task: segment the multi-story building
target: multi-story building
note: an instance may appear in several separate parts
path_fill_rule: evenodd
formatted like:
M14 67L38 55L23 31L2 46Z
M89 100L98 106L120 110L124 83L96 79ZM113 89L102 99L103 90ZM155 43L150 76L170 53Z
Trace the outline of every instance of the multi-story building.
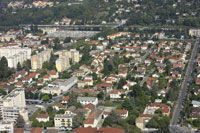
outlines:
M14 133L14 127L12 122L0 121L0 132L5 132Z
M70 51L72 60L74 63L78 63L80 60L80 58L79 51L74 50L76 49L71 49Z
M17 119L20 114L24 119L26 122L28 119L28 113L26 109L24 108L26 107L25 96L24 89L18 88L12 91L6 96L0 99L0 112L2 117L4 121L9 121L13 122Z
M44 51L42 51L42 52L32 56L31 59L31 66L33 70L41 69L43 64L45 61L49 61L51 56L52 49L48 49Z
M64 93L67 92L70 88L71 90L73 86L77 84L78 79L76 77L72 77L68 79L58 79L54 81L46 87L45 87L40 90L43 94L44 93L55 95L53 94L61 95L59 94Z
M29 48L12 47L11 47L1 47L0 50L0 58L4 56L4 58L5 56L8 62L8 67L15 68L17 68L17 64L20 63L22 65L24 61L29 60L27 59L31 59L31 49Z
M190 29L189 31L189 35L192 36L200 37L200 29Z
M98 103L98 99L94 97L80 97L80 96L77 98L77 102L79 102L83 105L92 104L97 105Z
M68 114L56 114L54 120L55 127L56 129L60 129L65 130L66 129L71 130L72 128L72 119L74 115Z
M75 49L71 49L70 51L64 50L59 52L59 57L64 55L65 56L66 56L71 59L72 59L72 62L77 63L80 61L80 56L79 51L78 51Z
M59 58L60 59L56 60L56 67L58 72L61 72L68 69L70 66L70 59L73 63L77 63L81 60L80 59L79 51L77 51L74 49L73 49L69 51L65 50L63 50L58 52Z
M69 58L67 57L63 57L65 56L61 57L58 57L60 58L56 60L56 68L58 72L62 72L68 69L70 66Z

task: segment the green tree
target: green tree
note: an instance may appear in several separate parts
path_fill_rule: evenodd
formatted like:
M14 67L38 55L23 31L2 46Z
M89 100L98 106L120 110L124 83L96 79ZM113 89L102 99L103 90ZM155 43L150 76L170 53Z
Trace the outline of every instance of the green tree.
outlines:
M107 117L107 119L106 117L102 126L105 127L110 126L111 128L112 124L112 121L110 117Z
M120 113L115 111L111 111L111 112L108 117L112 120L113 123L117 122L120 118Z
M42 97L43 101L49 101L50 97L47 95L45 95Z
M16 123L17 128L24 128L25 122L22 116L20 115L19 115L16 121L17 125Z
M104 92L102 90L99 94L98 92L97 98L98 96L98 99L103 99L104 95Z
M64 114L65 112L65 110L64 109L61 109L56 113L60 114Z
M0 61L0 78L6 78L8 75L8 63L6 57L3 56Z
M195 127L200 127L200 119L194 119L196 120L192 120L194 121L192 122Z
M64 43L68 43L72 40L71 39L70 37L66 37L64 41Z
M130 111L133 109L133 108L129 100L130 99L125 99L122 104L122 108L127 110Z
M76 128L80 127L82 124L84 120L84 114L82 113L78 113L77 115L73 117L72 127L73 129Z
M17 67L17 71L21 70L22 68L22 67L20 63L21 62L18 62Z
M53 110L53 107L52 106L48 106L46 110L48 114L51 114Z

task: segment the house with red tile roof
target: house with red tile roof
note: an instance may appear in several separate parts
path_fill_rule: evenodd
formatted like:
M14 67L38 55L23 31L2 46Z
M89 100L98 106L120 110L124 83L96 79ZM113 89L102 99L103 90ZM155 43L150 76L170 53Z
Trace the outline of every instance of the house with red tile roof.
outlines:
M127 70L123 70L125 71L119 71L118 73L120 77L126 78L127 74Z
M43 133L43 129L41 128L32 128L30 132L31 133Z
M92 111L93 110L95 109L95 105L91 103L88 104L83 106L85 107L83 108L86 108Z
M18 79L22 77L22 75L18 73L16 73L12 76L16 79Z
M36 120L38 120L40 122L48 122L49 121L49 117L48 114L38 114L36 118Z
M97 126L97 125L101 119L103 114L103 111L98 109L98 110L95 111L89 114L88 119L87 118L84 122L84 127L93 127L93 128Z
M129 90L131 85L128 83L124 85L123 88L123 89L128 90Z
M122 119L126 119L128 116L128 112L129 111L125 110L115 109L117 110L113 110L119 113Z
M29 75L29 77L37 79L38 78L40 74L38 73L29 73L28 77Z
M12 78L8 80L8 84L10 85L15 83L19 81L18 80L13 78Z
M61 103L63 104L67 104L68 100L69 100L69 96L65 96L62 100Z
M67 106L60 103L56 103L53 105L53 109L57 110L58 111L62 109L65 109L66 107Z
M112 83L108 83L102 82L104 83L98 84L94 87L99 90L105 90L106 92L110 92L112 89Z
M20 128L14 128L14 133L24 133L24 129Z
M23 87L23 83L20 81L16 83L15 82L15 87L19 87L19 88Z
M103 44L97 44L96 48L98 49L96 50L103 50L104 48Z
M53 79L57 79L59 76L58 72L54 71L50 71L49 74L52 80Z
M24 77L22 79L23 84L24 83L31 83L32 82L32 78L28 76Z
M135 122L137 127L141 129L141 130L145 128L146 125L153 116L154 115L148 114L140 114L138 118L137 117Z
M100 92L98 90L90 89L78 89L74 88L72 91L75 93L83 94L84 93L92 94L96 95Z
M200 85L200 78L197 78L196 80L196 84L199 85Z
M155 110L161 109L162 114L165 115L169 116L170 114L170 107L167 105L159 103L153 103L149 105L148 104L147 109L157 109Z
M111 48L112 50L119 51L121 47L118 45L113 45Z
M37 82L37 86L43 86L44 85L44 81L42 80L38 80Z
M117 90L112 90L110 93L110 98L115 99L122 98L126 98L126 96L128 92L126 90L122 89L115 89Z
M45 75L44 77L43 75L43 79L46 83L46 81L51 81L51 77L49 75Z
M19 71L18 74L20 74L22 77L27 75L29 73L27 71L23 70Z

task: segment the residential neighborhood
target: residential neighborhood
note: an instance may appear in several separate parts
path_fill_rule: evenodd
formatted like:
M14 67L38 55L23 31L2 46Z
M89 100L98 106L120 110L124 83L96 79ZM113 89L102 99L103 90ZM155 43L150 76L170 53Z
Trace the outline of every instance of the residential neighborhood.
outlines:
M62 0L2 0L0 3L0 132L17 133L127 133L194 133L200 131L200 56L199 47L200 27L199 1L175 0L166 1L162 0L157 1L149 0L70 0L66 1Z

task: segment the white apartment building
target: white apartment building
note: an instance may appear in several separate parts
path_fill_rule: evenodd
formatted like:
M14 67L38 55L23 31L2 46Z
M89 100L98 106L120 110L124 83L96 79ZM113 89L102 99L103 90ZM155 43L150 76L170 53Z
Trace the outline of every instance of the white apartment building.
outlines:
M58 79L54 81L46 87L42 88L40 91L43 93L50 94L55 95L53 94L61 95L59 94L64 93L66 92L70 89L75 85L77 84L78 78L74 77L72 77L68 79Z
M44 51L42 51L42 52L32 56L31 59L31 66L33 70L41 69L43 64L45 61L49 61L51 56L52 49L48 49Z
M189 35L193 36L200 37L200 29L189 29Z
M80 61L80 56L79 51L78 51L75 49L71 49L70 51L64 50L58 52L59 57L66 56L71 59L72 59L72 62L77 63Z
M14 127L12 122L0 121L0 132L3 132L14 133Z
M25 96L24 89L18 88L12 91L6 96L5 97L0 99L0 109L1 113L0 111L2 117L4 121L9 121L13 122L17 119L20 114L24 119L26 122L28 119L28 113L26 109L24 108L26 107Z
M4 57L2 56L6 57L6 58L8 62L8 67L13 68L17 68L18 61L21 65L22 65L24 61L29 60L27 59L31 59L31 49L29 48L12 47L11 47L1 47L0 50L0 58Z
M79 101L82 105L86 105L91 103L92 104L97 105L98 103L98 98L92 97L78 97L77 100L78 103Z
M59 59L56 60L56 68L58 72L62 72L66 70L70 67L70 60L74 63L78 63L80 60L80 56L79 51L76 51L76 49L71 49L70 51L64 50L58 52L55 54L59 55Z
M66 114L56 114L54 120L55 127L56 129L60 129L65 130L66 129L71 130L72 128L72 119L74 115Z
M70 69L70 64L69 59L66 55L66 57L64 56L62 57L58 57L60 58L56 60L56 68L58 72L62 72L68 69L69 67Z

